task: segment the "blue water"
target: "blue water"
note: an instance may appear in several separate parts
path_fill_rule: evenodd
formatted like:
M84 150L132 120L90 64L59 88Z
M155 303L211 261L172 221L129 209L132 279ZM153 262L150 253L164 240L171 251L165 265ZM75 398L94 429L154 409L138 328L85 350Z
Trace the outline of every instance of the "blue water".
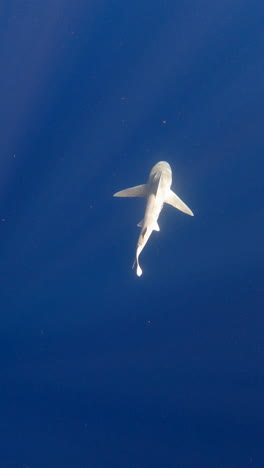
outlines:
M263 206L264 8L262 1L176 1L162 0L123 2L119 0L53 0L21 2L2 0L0 19L0 284L1 313L0 340L0 468L264 468L263 426L264 416L264 343ZM113 192L145 182L152 166L161 159L170 162L173 174L173 189L195 213L193 218L165 205L159 220L160 232L154 232L141 256L143 276L139 279L131 268L144 207L143 199L114 199Z

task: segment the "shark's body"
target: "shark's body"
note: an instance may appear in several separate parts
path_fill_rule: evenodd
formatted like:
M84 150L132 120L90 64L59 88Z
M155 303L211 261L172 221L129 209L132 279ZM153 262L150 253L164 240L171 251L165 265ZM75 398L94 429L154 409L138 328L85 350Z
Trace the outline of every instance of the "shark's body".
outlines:
M114 194L115 197L146 197L147 200L145 214L143 220L137 225L142 228L138 240L135 259L133 266L136 266L136 272L138 276L142 276L142 270L139 264L139 256L147 242L153 230L159 231L158 218L164 203L165 202L186 213L193 216L193 212L188 207L170 188L172 181L172 173L170 165L164 161L160 161L151 170L147 184L137 186L123 190Z

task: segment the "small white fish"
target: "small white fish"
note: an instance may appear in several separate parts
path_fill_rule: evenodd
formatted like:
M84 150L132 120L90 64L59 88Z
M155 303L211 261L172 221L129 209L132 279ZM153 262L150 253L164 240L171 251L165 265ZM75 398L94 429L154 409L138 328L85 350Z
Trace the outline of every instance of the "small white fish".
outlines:
M147 184L137 186L120 191L114 194L115 197L146 197L147 200L145 214L143 220L138 223L138 226L142 228L139 237L137 245L135 260L132 267L136 266L137 277L142 275L142 270L139 264L139 256L147 242L153 230L160 231L158 224L158 218L163 206L164 202L192 216L193 216L193 213L183 201L170 189L172 181L172 173L170 165L164 161L160 161L151 170Z

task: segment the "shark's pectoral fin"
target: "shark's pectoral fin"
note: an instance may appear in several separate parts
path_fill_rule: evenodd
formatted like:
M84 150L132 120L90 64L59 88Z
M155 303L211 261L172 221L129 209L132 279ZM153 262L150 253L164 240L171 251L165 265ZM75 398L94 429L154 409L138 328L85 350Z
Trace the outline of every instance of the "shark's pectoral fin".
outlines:
M190 209L171 189L166 199L165 200L166 203L171 205L181 211L191 216L194 216L193 212Z
M129 188L126 189L118 192L113 195L115 197L145 197L147 194L147 185L145 184L141 185L140 185Z

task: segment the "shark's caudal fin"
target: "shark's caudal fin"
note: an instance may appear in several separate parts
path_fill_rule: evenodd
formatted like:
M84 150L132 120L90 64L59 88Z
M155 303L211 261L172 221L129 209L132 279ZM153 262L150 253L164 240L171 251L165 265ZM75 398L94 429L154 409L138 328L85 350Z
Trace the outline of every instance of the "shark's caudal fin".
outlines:
M171 205L181 211L191 216L194 216L193 212L190 209L171 189L165 201L166 203Z
M145 197L147 194L147 185L145 184L141 185L140 185L129 188L126 189L118 192L113 195L115 197Z
M138 259L136 258L133 263L132 268L133 270L135 266L136 268L136 273L139 278L142 274L143 273L138 261Z
M160 230L158 223L156 222L153 228L153 230L157 231L161 231ZM142 227L143 225L144 219L142 219L137 225L138 227Z

